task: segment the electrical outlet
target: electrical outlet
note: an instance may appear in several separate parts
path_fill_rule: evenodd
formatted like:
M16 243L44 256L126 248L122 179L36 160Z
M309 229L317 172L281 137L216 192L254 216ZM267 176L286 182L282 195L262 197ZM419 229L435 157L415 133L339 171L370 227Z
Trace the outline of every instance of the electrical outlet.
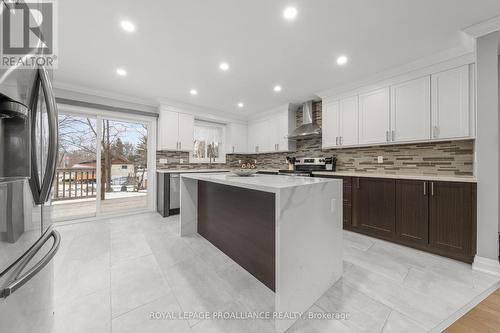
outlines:
M383 156L378 156L377 159L377 163L379 164L383 164L384 160L383 162Z
M168 164L168 159L166 158L160 158L159 161L160 164Z
M337 199L333 198L331 200L331 205L330 209L332 213L335 213L336 211L337 203Z
M181 158L179 161L180 164L183 164L184 163L184 159Z

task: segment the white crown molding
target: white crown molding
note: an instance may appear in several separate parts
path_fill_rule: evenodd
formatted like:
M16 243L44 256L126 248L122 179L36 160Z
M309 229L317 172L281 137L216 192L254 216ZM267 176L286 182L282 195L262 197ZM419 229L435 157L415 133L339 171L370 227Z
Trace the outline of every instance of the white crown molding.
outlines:
M200 106L192 104L168 99L160 98L158 101L160 109L167 109L167 110L181 113L185 113L194 115L197 119L228 123L232 121L235 122L246 123L247 119L246 115L237 115L226 112L219 110Z
M474 261L472 265L473 270L474 270L486 273L500 277L500 264L499 260L495 260L483 257L481 257L476 255L474 259Z
M118 101L140 105L151 108L158 108L158 103L153 100L144 99L133 97L129 95L125 95L96 89L67 83L64 82L54 81L52 86L56 89L69 92L89 95Z
M500 31L500 16L497 16L490 19L470 26L464 29L463 31L469 35L475 38L478 38L497 31Z
M337 98L344 94L356 93L356 91L368 91L376 89L382 86L392 84L398 82L403 82L407 80L467 64L475 63L475 54L472 49L473 44L464 42L461 46L443 51L417 60L410 63L381 72L361 80L341 84L333 88L318 92L315 94L323 99L327 99L333 97Z

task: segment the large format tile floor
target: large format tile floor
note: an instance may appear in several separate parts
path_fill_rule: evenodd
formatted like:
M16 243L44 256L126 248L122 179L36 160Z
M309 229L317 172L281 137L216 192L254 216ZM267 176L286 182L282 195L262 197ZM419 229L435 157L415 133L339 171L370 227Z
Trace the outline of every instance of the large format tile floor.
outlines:
M263 320L150 320L150 312L211 311L274 311L273 293L216 248L199 236L181 238L177 236L178 216L164 219L154 213L119 218L62 226L58 226L62 239L61 248L55 259L55 279L54 332L180 332L253 332L264 333L273 331L272 322ZM499 282L497 278L473 271L469 265L349 232L344 232L344 277L321 297L310 310L314 312L348 312L347 320L301 320L291 328L289 332L423 332L433 330L476 297Z

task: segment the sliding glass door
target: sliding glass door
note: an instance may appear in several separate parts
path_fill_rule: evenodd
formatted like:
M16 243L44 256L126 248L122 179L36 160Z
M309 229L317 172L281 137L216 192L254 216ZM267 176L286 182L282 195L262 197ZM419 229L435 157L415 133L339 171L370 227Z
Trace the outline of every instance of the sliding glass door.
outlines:
M55 221L67 221L100 216L115 216L138 211L153 210L154 192L154 170L150 166L154 160L153 152L154 119L145 117L123 116L113 113L83 108L60 106L59 125L59 157L56 178L54 182L52 200Z
M58 119L59 127L59 149L56 173L53 185L52 197L53 217L55 221L92 217L96 216L97 174L96 166L97 146L97 117L66 114L60 114Z
M107 119L102 119L101 171L101 180L100 195L101 203L100 207L102 213L118 213L129 210L143 209L147 209L148 173L148 148L147 144L148 140L148 136L147 125L141 122L119 121Z

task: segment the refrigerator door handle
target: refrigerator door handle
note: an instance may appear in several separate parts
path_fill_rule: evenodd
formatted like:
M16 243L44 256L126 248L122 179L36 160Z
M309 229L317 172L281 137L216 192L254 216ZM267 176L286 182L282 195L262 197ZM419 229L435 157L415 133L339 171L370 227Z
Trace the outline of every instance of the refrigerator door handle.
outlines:
M32 119L32 159L32 176L29 181L35 203L39 205L47 201L49 197L53 180L54 178L57 164L58 146L58 130L57 107L48 73L44 68L38 68L30 103L30 108L33 114ZM36 161L38 161L36 146L36 124L38 96L39 87L41 87L44 95L44 99L47 111L48 125L49 132L48 135L48 149L45 170L41 184L38 178L38 166Z
M43 67L38 69L38 71L41 81L41 86L44 93L46 106L47 110L49 131L49 142L46 168L42 183L40 195L40 199L46 202L49 198L50 193L56 170L58 154L58 115L56 102L48 72Z
M13 279L5 286L0 289L0 298L6 298L30 280L50 262L59 249L61 236L54 228L49 228L34 246L24 254L20 263L13 273ZM53 244L50 250L44 255L42 259L30 268L27 272L20 276L23 270L50 238L53 238ZM6 270L0 274L1 277L3 275L8 271Z

